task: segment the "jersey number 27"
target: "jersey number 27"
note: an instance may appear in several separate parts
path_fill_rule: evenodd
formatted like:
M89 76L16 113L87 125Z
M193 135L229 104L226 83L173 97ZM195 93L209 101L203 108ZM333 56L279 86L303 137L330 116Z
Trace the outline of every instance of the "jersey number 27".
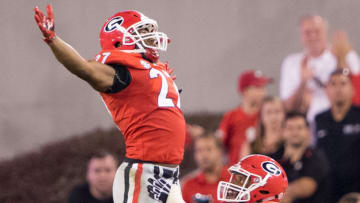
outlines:
M167 72L163 72L154 68L150 68L149 76L150 76L151 80L160 76L162 82L161 83L161 88L158 97L158 106L161 107L175 107L174 103L173 103L172 99L168 98L167 97L168 92L170 87L168 83L167 77L171 77L170 76ZM95 61L99 61L102 56L102 58L101 63L105 64L107 58L110 56L111 52L105 52L101 54L103 55L97 55ZM175 105L179 108L181 107L180 100L179 92L177 87L174 81L173 82L173 87L177 95L177 105Z

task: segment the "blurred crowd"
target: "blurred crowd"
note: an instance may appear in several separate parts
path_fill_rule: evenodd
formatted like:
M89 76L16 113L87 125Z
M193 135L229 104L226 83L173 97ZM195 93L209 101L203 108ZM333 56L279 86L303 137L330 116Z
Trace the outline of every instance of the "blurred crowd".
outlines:
M194 149L194 156L198 169L183 178L182 183L184 200L188 203L213 202L219 202L216 198L217 184L220 180L229 179L229 174L227 170L228 166L235 164L244 156L255 153L268 155L280 163L286 171L289 182L289 186L282 203L292 203L359 202L357 192L360 192L360 110L359 106L360 90L359 82L360 72L360 63L358 54L352 48L344 31L337 31L329 37L328 34L329 24L323 17L316 15L310 15L301 17L298 26L303 47L301 52L288 55L282 62L280 81L275 81L256 70L248 70L241 73L238 82L238 91L241 98L240 105L224 114L216 132L210 132L198 125L188 124L188 131L187 145L191 145ZM271 82L280 82L279 97L268 95L265 87Z

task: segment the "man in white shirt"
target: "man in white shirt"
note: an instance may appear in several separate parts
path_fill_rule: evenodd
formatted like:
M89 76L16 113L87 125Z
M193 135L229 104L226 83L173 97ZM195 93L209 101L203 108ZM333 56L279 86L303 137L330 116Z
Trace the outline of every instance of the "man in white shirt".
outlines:
M290 55L285 58L282 64L280 83L280 95L284 102L287 110L299 110L307 114L308 121L312 123L316 115L321 112L330 107L328 99L325 93L324 86L327 82L331 73L338 67L344 68L346 65L355 75L360 73L360 61L358 56L349 43L345 32L335 32L331 46L328 40L328 24L326 20L320 16L314 15L312 16L305 16L301 18L299 25L301 39L304 49L302 52Z

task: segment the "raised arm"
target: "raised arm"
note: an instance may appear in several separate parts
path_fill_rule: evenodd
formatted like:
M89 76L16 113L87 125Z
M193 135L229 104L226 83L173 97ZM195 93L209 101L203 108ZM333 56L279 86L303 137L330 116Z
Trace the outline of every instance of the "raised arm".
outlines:
M96 90L100 92L104 92L105 91L112 86L115 73L115 70L111 67L105 64L100 63L93 60L86 60L72 47L57 36L56 37L54 19L52 7L48 4L47 9L47 16L45 16L36 6L34 10L35 12L35 20L38 26L44 37L44 41L48 44L51 49L57 60L65 66L69 71L87 82Z
M349 64L348 64L346 59L348 54L352 49L352 47L348 40L348 38L346 32L342 31L338 31L334 33L332 37L332 49L331 49L333 53L337 59L338 65L337 63L338 68L349 68Z

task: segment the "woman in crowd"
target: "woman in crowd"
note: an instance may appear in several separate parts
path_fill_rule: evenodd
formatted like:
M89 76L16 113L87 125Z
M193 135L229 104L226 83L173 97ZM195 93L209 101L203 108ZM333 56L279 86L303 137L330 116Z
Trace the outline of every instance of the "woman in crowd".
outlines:
M282 127L285 115L285 110L282 101L277 97L269 96L264 99L259 115L260 116L256 132L256 137L254 141L250 143L250 153L265 154L270 154L275 152L281 146L282 142Z

